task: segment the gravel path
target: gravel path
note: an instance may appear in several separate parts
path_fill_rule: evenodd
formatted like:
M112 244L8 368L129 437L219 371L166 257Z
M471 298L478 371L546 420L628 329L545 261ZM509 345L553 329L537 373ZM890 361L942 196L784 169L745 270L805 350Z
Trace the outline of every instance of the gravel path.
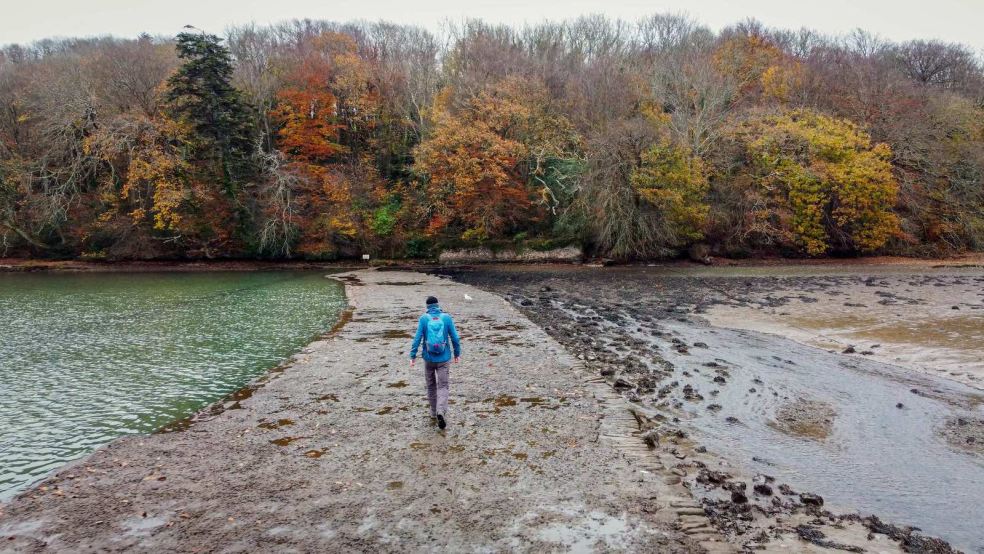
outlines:
M638 430L618 396L591 375L555 341L499 297L463 284L414 273L362 271L341 276L353 307L346 323L336 332L310 345L284 370L200 414L196 422L177 432L123 438L75 463L0 508L0 551L181 551L185 552L294 551L481 551L620 550L682 552L725 549L677 481L666 480L660 466L642 463L646 447L631 433ZM411 369L406 358L415 322L427 294L436 294L455 319L463 338L464 360L453 368L449 428L441 433L428 418L420 367Z

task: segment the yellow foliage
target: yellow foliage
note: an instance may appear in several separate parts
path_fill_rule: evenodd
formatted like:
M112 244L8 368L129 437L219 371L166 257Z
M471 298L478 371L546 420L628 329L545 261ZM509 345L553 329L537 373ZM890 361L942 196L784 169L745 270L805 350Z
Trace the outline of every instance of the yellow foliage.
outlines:
M669 243L676 246L700 239L709 208L705 201L708 185L704 164L699 158L691 156L681 148L665 140L643 153L641 166L634 170L630 179L632 185L641 198L651 206L662 220L662 227L667 231Z
M763 96L768 99L772 99L784 104L790 101L795 90L802 88L804 71L799 63L775 65L768 67L760 78Z
M851 122L806 110L796 110L773 115L760 115L745 122L738 132L739 138L745 142L756 181L770 201L769 209L758 216L768 218L777 214L794 242L810 255L823 255L834 243L864 252L878 250L899 230L898 218L892 211L898 190L890 162L891 152L886 144L871 144L871 138Z
M83 146L88 153L117 166L122 181L117 198L109 196L111 189L105 190L102 195L102 201L125 211L137 225L142 223L149 214L153 216L153 229L160 231L176 231L183 222L182 212L186 210L186 203L196 196L187 183L191 167L174 144L190 128L167 117L152 121L145 118L122 118L87 138ZM133 207L127 211L126 204Z
M723 41L714 54L713 61L718 70L731 77L741 90L761 81L763 76L769 69L778 65L782 62L784 55L780 49L765 38L758 36L736 36Z
M127 199L136 188L152 187L152 211L154 218L154 228L158 230L176 230L182 221L181 210L182 205L190 196L184 182L184 175L188 169L185 161L178 157L156 149L149 149L139 153L138 157L131 161L127 178L121 190L122 198ZM145 213L140 209L135 215L142 217Z

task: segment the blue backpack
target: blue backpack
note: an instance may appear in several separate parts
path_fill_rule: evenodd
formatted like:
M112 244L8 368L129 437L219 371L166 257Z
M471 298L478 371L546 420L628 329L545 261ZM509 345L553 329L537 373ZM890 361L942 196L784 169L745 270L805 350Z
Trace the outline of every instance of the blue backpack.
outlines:
M439 314L438 316L432 316L429 321L425 330L425 346L427 353L433 356L440 356L446 353L447 346L446 330L444 320Z

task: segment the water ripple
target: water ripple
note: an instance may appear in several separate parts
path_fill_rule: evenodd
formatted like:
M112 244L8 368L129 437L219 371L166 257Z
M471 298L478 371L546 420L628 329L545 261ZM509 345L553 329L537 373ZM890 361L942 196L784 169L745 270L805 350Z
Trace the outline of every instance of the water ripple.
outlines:
M0 500L6 499L69 460L75 459L122 435L150 432L187 415L239 388L285 358L332 325L345 304L342 286L318 273L266 272L258 273L142 274L0 274L0 367Z

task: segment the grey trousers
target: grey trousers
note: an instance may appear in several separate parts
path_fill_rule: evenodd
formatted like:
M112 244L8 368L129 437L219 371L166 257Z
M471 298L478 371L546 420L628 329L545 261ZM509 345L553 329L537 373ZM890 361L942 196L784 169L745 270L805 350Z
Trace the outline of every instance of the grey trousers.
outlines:
M425 374L427 390L427 394L430 406L430 412L432 416L439 414L444 416L447 412L449 392L449 377L450 361L442 362L438 363L425 361Z

